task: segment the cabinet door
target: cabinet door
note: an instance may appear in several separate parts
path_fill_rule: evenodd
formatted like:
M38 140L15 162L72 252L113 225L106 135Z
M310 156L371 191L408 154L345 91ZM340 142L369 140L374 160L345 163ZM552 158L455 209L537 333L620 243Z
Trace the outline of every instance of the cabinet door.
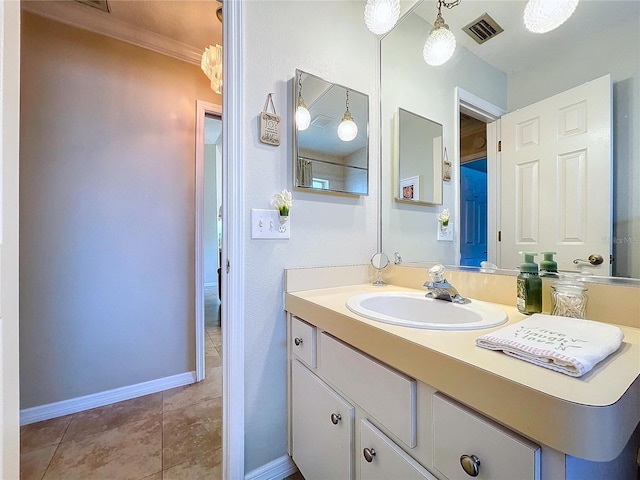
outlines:
M539 462L540 448L533 443L436 393L433 400L434 468L450 480L464 480L474 475L480 480L539 480L540 469Z
M413 480L436 480L436 478L420 465L382 432L367 420L360 420L360 445L361 451L357 452L360 458L360 480L388 480L392 479Z
M306 480L353 479L354 475L353 460L354 428L355 408L295 359L292 363L292 451L293 459Z

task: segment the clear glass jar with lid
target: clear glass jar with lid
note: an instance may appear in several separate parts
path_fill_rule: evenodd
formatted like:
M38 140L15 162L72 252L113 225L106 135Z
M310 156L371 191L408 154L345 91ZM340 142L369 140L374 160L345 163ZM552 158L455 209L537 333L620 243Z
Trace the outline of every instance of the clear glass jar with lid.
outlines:
M587 289L584 285L579 276L568 274L563 274L552 286L552 300L553 302L552 315L556 315L575 318L585 318L587 302Z

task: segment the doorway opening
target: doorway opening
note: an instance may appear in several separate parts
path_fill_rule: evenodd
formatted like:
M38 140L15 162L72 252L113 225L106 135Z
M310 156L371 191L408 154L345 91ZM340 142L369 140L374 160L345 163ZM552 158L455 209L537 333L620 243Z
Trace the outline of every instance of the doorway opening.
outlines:
M459 181L454 185L456 211L460 213L454 239L458 265L480 266L481 262L498 263L500 244L498 238L500 227L499 205L500 201L500 155L498 146L500 119L507 111L461 88L455 87L457 103L455 135L457 136L454 143L457 173Z
M221 268L222 222L222 117L206 111L204 125L204 194L203 251L204 273L204 315L205 327L221 327Z
M222 111L221 106L197 100L196 109L196 172L195 201L196 205L195 232L195 322L196 382L203 380L210 365L206 365L206 348L211 342L222 344L221 319L222 276L220 271L223 222L222 216L223 190Z
M460 137L459 141L460 157L460 266L479 266L488 259L487 238L487 128L485 122L460 111Z

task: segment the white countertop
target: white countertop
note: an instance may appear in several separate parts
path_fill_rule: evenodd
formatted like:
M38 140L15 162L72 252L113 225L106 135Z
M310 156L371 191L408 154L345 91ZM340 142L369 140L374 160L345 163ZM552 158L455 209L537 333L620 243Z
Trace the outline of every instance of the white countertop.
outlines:
M620 326L625 336L621 348L598 364L589 372L578 379L506 355L500 352L477 347L474 340L479 336L526 318L512 306L493 304L505 311L509 317L507 324L492 328L468 331L445 331L409 328L377 322L351 312L345 305L348 298L359 293L386 291L417 291L397 286L375 287L368 284L286 293L286 310L380 360L460 401L540 443L571 455L598 461L610 460L619 454L640 419L640 329Z

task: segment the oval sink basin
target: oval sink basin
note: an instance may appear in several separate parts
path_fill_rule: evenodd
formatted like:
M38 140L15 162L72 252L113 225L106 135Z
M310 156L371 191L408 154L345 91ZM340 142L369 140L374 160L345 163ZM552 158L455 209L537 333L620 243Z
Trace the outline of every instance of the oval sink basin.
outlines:
M349 310L370 319L385 323L416 328L444 330L469 330L487 328L497 326L506 322L508 318L505 312L498 308L481 301L473 300L467 304L459 304L427 298L423 292L389 292L362 293L349 298L346 305Z

